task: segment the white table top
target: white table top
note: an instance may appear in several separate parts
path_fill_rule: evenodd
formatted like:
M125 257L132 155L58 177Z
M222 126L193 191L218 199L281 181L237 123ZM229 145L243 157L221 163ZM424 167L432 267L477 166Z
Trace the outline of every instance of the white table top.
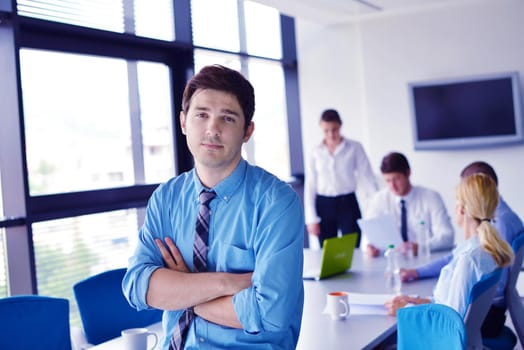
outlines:
M305 295L304 308L300 335L297 347L298 350L323 349L329 350L344 349L371 349L396 331L396 318L385 315L350 315L346 320L334 321L326 314L322 313L325 306L326 294L333 291L345 291L359 293L376 293L381 294L388 293L385 288L384 275L385 257L369 258L358 249L354 253L353 263L349 272L320 281L304 281ZM427 279L404 284L402 290L403 294L431 295L436 279ZM304 249L304 269L309 269L320 264L321 251ZM123 340L119 337L109 341L90 348L90 350L123 350ZM156 323L147 328L156 333L160 340L163 335L161 323ZM404 261L403 264L414 266L421 263L416 258L410 261Z
M385 289L384 272L386 262L385 257L369 258L358 249L354 253L353 263L349 272L320 281L304 281L305 295L304 308L300 335L297 350L328 349L332 350L341 349L372 349L396 331L396 317L384 315L351 315L343 321L334 321L326 314L322 313L325 306L326 294L333 291L344 291L358 293L369 293L384 294L391 293ZM430 296L437 279L427 279L402 284L402 294L414 294L424 296ZM309 269L318 264L321 258L321 251L304 250L305 269ZM406 267L415 266L422 263L415 258L409 261L402 261L401 264ZM443 254L431 255L434 258Z

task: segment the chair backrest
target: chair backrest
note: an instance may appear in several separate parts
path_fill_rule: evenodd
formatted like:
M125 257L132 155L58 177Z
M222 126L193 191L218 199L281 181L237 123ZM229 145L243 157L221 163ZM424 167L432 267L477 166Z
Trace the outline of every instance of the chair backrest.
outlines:
M473 287L469 295L468 306L464 318L464 322L466 327L468 342L468 349L483 349L481 330L482 324L491 306L502 272L502 268L497 268L490 273L483 276Z
M465 326L462 317L451 307L441 304L430 303L399 309L397 312L397 348L400 350L417 350L422 349L426 350L455 349L466 349L467 337Z
M65 299L34 295L19 295L0 299L0 349L11 349L28 350L32 349L49 350L72 350L69 317L69 301Z
M144 327L160 321L162 317L162 310L150 310L138 311L130 306L123 294L122 289L122 280L126 272L126 268L121 268L104 272L86 279L75 284L73 288L87 341L91 344L96 345L113 338L120 336L122 330L129 328Z
M508 280L505 292L505 297L512 322L521 344L524 344L524 309L523 302L516 288L516 284L522 267L524 256L524 232L522 232L513 240L512 245L515 255L514 261L512 265L509 269Z

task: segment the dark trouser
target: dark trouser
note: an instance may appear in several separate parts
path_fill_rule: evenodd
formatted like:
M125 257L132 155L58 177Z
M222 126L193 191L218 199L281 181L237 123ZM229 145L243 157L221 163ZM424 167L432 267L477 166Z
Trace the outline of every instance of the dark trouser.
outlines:
M491 306L481 327L481 333L483 338L493 338L498 336L502 330L505 323L506 317L506 307L502 307L491 305Z
M334 237L336 237L339 229L344 234L357 232L357 243L356 247L360 246L361 231L357 223L357 219L361 218L361 212L354 192L349 194L332 197L316 195L316 207L317 213L321 220L320 223L320 231L319 242L321 247L322 247L324 239Z

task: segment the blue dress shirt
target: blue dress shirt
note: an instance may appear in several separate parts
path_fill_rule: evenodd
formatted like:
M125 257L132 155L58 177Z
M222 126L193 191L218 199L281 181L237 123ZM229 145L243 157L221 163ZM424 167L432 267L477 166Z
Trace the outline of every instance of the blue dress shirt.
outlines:
M188 332L185 348L212 349L235 349L239 348L262 349L295 349L300 329L304 298L302 277L303 257L304 219L300 200L290 186L259 167L250 165L242 159L234 172L213 188L218 196L209 204L212 212L209 231L208 271L241 273L253 271L252 286L233 295L234 308L243 329L235 329L221 326L196 317ZM174 178L159 187L153 194L148 204L144 226L140 229L136 251L129 261L128 271L123 282L123 290L130 303L139 310L151 308L146 304L146 295L151 274L165 264L153 240L170 236L179 249L189 269L193 271L193 249L195 222L198 208L198 196L203 187L194 169ZM163 326L166 335L162 347L166 349L174 328L183 310L164 311Z
M517 235L524 230L524 226L521 220L502 198L503 197L499 197L499 203L495 212L495 220L493 224L503 239L504 239L510 244ZM442 268L451 261L453 254L449 254L416 269L420 279L438 276ZM504 290L508 279L508 270L506 267L502 273L501 279L497 288L493 304L502 307L506 306L504 294Z

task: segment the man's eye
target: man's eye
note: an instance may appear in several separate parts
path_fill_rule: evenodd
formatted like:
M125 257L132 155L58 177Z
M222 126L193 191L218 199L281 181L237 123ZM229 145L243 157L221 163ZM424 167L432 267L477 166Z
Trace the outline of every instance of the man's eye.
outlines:
M197 113L196 115L195 113L195 118L205 118L206 116L206 114L204 113Z
M236 122L236 119L232 117L228 116L225 116L224 119L227 123L232 123Z

